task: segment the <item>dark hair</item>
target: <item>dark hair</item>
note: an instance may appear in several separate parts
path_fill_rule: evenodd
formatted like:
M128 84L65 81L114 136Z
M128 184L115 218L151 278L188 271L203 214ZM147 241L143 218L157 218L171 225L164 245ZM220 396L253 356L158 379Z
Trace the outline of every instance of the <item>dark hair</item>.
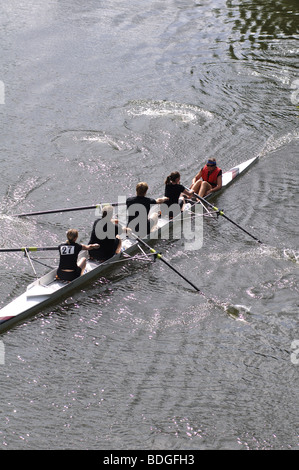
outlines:
M176 172L172 172L169 176L168 175L165 181L165 184L170 184L171 180L173 182L178 178L180 178L180 173L178 171L174 171Z

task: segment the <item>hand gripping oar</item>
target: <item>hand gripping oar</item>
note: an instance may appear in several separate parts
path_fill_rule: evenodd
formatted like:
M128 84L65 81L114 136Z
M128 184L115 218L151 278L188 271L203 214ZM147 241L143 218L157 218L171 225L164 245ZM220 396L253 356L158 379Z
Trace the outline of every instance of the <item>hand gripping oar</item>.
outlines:
M30 252L43 251L58 250L58 246L50 246L46 247L29 247L11 248L2 248L1 247L0 252L25 252L23 253Z
M88 206L84 206L68 208L49 210L40 211L28 213L15 214L12 216L17 217L34 216L38 215L49 214L66 212L77 211L83 210L98 209L105 205L116 206L125 204L125 202L121 203L116 202L118 203L101 203L93 205Z
M210 207L220 215L224 217L226 219L244 232L251 237L257 241L257 242L262 244L263 242L253 235L246 230L242 227L227 216L226 216L222 210L220 210L215 206L214 206L209 202L205 199L198 195L199 194L194 193L194 196L198 198L202 203L204 203Z
M163 256L151 247L143 240L135 234L132 231L131 235L141 244L150 250L150 252L154 254L156 258L160 260L175 272L189 284L198 292L205 297L206 297L204 293L195 285L182 274L167 261L165 260Z

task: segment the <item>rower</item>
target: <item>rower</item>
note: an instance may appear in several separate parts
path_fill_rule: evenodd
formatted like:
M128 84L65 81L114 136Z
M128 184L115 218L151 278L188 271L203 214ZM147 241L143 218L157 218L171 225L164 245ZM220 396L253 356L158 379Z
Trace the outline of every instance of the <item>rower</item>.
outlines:
M120 236L122 229L119 225L117 219L113 219L113 207L110 205L103 207L102 212L102 217L96 220L93 225L91 234L89 242L90 244L95 243L99 243L99 248L94 250L93 251L89 259L94 259L104 261L121 252L122 242Z
M190 189L192 190L201 197L204 197L213 192L219 191L222 187L222 170L217 167L215 158L207 160L206 164L196 175L192 180L192 184Z
M126 203L127 208L128 212L128 227L132 229L133 231L138 233L141 238L146 236L146 235L155 230L158 222L158 212L155 212L150 215L149 214L152 205L161 204L167 201L169 199L166 197L156 199L145 196L148 190L148 184L145 182L139 182L136 187L136 196L127 198Z
M86 250L88 251L99 247L99 244L91 244L87 245L76 243L78 236L78 231L75 229L70 229L67 233L67 241L64 243L59 245L58 247L60 255L60 260L56 278L59 280L71 281L82 275L86 266L86 258L82 257L78 263L78 256L81 250Z
M180 182L180 174L178 171L174 171L166 178L165 183L165 190L164 194L168 199L165 204L169 207L174 204L178 207L177 213L178 213L182 210L184 203L184 199L180 195L185 195L189 197L193 197L194 191L187 190ZM172 216L178 215L176 214L172 214Z

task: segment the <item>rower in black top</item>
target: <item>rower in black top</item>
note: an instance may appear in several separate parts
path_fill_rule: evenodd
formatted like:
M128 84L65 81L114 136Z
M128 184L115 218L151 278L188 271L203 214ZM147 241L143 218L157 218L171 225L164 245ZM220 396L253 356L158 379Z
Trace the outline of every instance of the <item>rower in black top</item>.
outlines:
M148 188L148 184L145 182L139 182L136 187L136 196L127 198L126 202L128 213L128 221L127 226L142 238L149 234L151 231L155 230L156 226L158 222L158 213L154 212L153 214L149 215L150 210L153 205L160 204L165 202L169 199L166 197L156 199L147 197L146 195Z
M120 253L122 244L120 237L120 233L122 232L122 227L119 226L117 219L112 219L113 213L113 206L105 206L102 211L102 217L96 220L93 225L92 231L89 242L90 244L95 243L99 243L99 248L94 250L89 258L104 261L110 258L115 254Z
M87 245L76 243L78 236L78 231L75 229L70 229L67 233L67 241L64 243L59 245L60 260L59 265L57 272L57 279L67 281L71 281L82 275L86 266L86 258L82 257L78 263L78 256L81 250L91 250L99 247L99 244L91 244Z
M194 191L190 191L185 188L180 182L180 174L178 171L174 171L166 178L165 183L165 190L164 194L168 199L166 203L168 207L174 205L173 210L175 211L171 211L169 215L173 217L178 214L183 207L184 203L184 199L179 196L184 195L189 197L193 197ZM177 205L177 207L174 206Z

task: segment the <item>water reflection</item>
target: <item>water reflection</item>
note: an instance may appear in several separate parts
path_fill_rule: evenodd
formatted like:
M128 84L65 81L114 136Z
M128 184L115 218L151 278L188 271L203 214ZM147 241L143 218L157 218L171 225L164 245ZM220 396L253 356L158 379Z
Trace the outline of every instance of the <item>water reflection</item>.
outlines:
M287 38L295 38L298 33L299 26L298 17L298 4L297 0L279 0L274 2L270 1L251 0L250 2L241 2L237 6L233 0L227 0L228 16L231 18L235 17L237 7L239 11L239 17L234 19L234 25L232 31L239 34L239 42L249 41L253 43L258 43L259 48L264 49L268 49L269 45L268 40Z

